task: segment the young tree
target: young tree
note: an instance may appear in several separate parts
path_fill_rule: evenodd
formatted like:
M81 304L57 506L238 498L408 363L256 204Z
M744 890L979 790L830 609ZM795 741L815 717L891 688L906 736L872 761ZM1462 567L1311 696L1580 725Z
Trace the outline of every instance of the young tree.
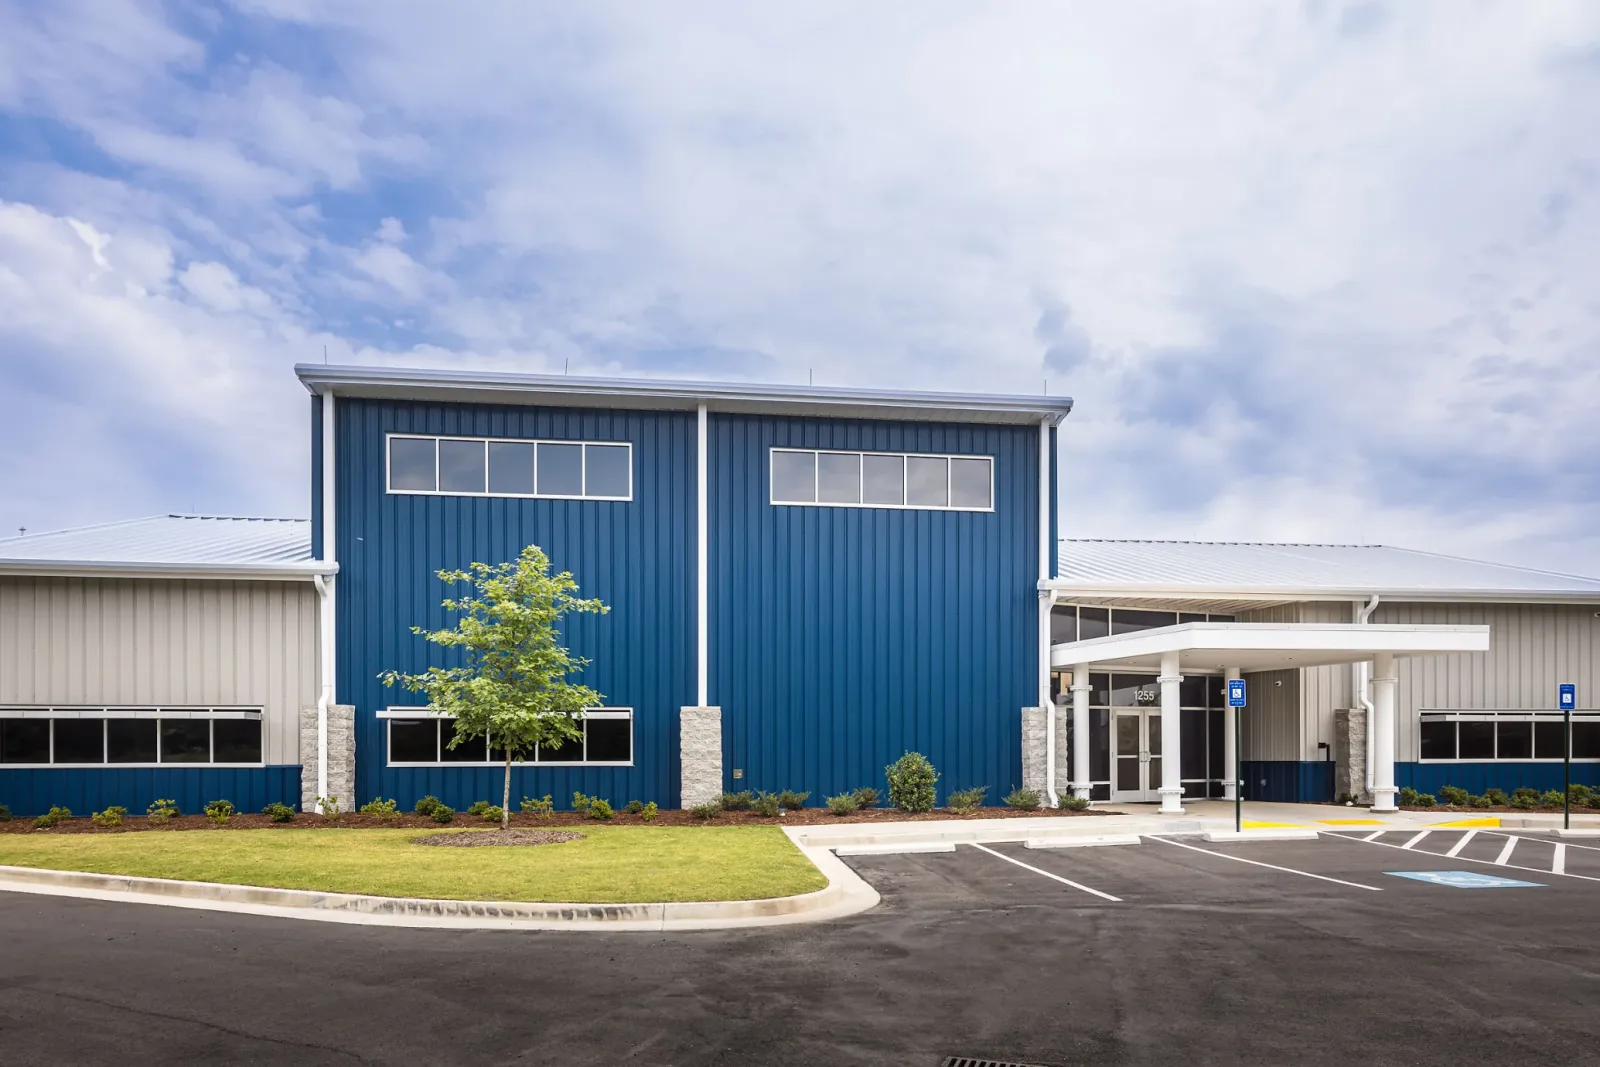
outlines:
M448 747L486 737L506 754L501 828L509 826L511 767L540 745L557 750L567 742L581 742L580 713L604 700L596 690L569 682L566 677L587 667L588 659L573 656L559 641L558 623L570 612L604 614L610 609L598 599L577 599L578 585L569 571L551 576L549 559L539 547L529 545L514 562L492 566L474 561L467 570L439 571L438 576L445 584L472 583L477 595L442 600L443 608L460 614L454 628L432 631L413 625L412 632L439 646L463 650L464 665L449 668L431 667L423 674L381 673L383 684L426 694L432 709L455 718L455 733Z

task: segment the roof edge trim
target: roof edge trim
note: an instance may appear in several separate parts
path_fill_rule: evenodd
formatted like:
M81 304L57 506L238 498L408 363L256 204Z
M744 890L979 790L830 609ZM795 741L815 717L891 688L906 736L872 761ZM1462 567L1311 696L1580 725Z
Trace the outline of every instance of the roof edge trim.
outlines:
M0 576L164 578L196 578L254 580L313 580L317 576L330 576L338 573L338 564L312 560L295 563L252 564L244 563L226 563L210 564L149 562L0 559Z

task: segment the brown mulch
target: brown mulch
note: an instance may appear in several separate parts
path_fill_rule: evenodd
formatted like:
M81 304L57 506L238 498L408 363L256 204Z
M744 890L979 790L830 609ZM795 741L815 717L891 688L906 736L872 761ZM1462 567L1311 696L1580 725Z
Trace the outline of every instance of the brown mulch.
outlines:
M1460 813L1475 814L1513 814L1517 815L1561 813L1564 808L1559 805L1552 807L1518 808L1508 805L1499 805L1487 807L1477 807L1441 804L1432 806L1398 805L1401 810L1420 812ZM1600 809L1586 807L1575 803L1571 806L1574 813L1594 813Z
M99 828L87 817L73 817L48 830L34 830L31 817L18 816L7 822L0 822L0 833L118 833L130 831L202 831L244 829L437 829L447 825L453 829L474 828L485 824L481 818L458 812L451 824L439 824L429 817L408 813L389 820L361 814L345 814L332 819L312 813L296 813L290 822L278 823L263 815L238 814L220 827L202 815L184 815L154 824L141 815L129 814L120 828ZM1079 812L1051 809L1024 811L1005 807L981 808L964 817L942 808L928 813L906 813L887 808L875 808L840 817L832 815L826 808L814 807L787 812L779 817L761 817L750 811L725 811L708 821L697 819L686 810L661 810L652 824L618 810L610 825L702 826L821 825L872 822L888 823L958 818L1054 817L1059 818L1097 817L1108 813L1092 809ZM558 811L545 818L526 813L514 813L509 821L515 827L538 828L585 826L595 822L584 812Z
M583 839L587 836L581 832L529 829L507 829L499 830L465 832L460 831L426 835L411 839L413 844L448 847L515 846L534 846L560 843Z

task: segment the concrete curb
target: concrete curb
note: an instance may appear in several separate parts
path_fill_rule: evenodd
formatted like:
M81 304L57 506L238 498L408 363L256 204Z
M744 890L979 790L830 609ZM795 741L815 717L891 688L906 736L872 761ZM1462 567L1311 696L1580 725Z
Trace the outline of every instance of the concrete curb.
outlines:
M1078 837L1061 836L1050 838L1041 838L1037 837L1025 839L1023 847L1027 849L1054 849L1125 845L1140 845L1143 839L1137 834L1110 834L1108 835L1086 835Z
M156 905L314 921L409 928L637 932L685 931L759 927L821 921L857 914L878 904L878 893L831 852L795 843L829 881L823 889L796 896L739 901L602 904L448 900L371 896L5 866L0 866L0 891Z
M1071 819L1050 816L1035 818L981 819L946 819L884 824L848 824L784 828L800 844L832 849L842 846L934 844L939 843L999 843L1080 839L1116 835L1189 835L1233 829L1233 818L1123 816Z
M1217 843L1255 841L1277 841L1316 840L1320 837L1317 829L1271 828L1248 828L1240 830L1210 831L1203 834L1203 839L1209 843Z

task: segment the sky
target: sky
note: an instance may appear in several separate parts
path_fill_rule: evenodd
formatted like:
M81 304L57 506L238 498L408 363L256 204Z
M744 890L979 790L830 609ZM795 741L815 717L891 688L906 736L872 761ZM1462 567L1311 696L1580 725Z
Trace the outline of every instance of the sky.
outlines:
M0 3L0 396L5 402L0 531L53 529L165 512L308 515L310 406L292 365L319 362L1071 395L1077 403L1061 434L1063 536L1387 543L1595 576L1600 567L1600 8L1589 2L1224 2L539 3L274 1Z

